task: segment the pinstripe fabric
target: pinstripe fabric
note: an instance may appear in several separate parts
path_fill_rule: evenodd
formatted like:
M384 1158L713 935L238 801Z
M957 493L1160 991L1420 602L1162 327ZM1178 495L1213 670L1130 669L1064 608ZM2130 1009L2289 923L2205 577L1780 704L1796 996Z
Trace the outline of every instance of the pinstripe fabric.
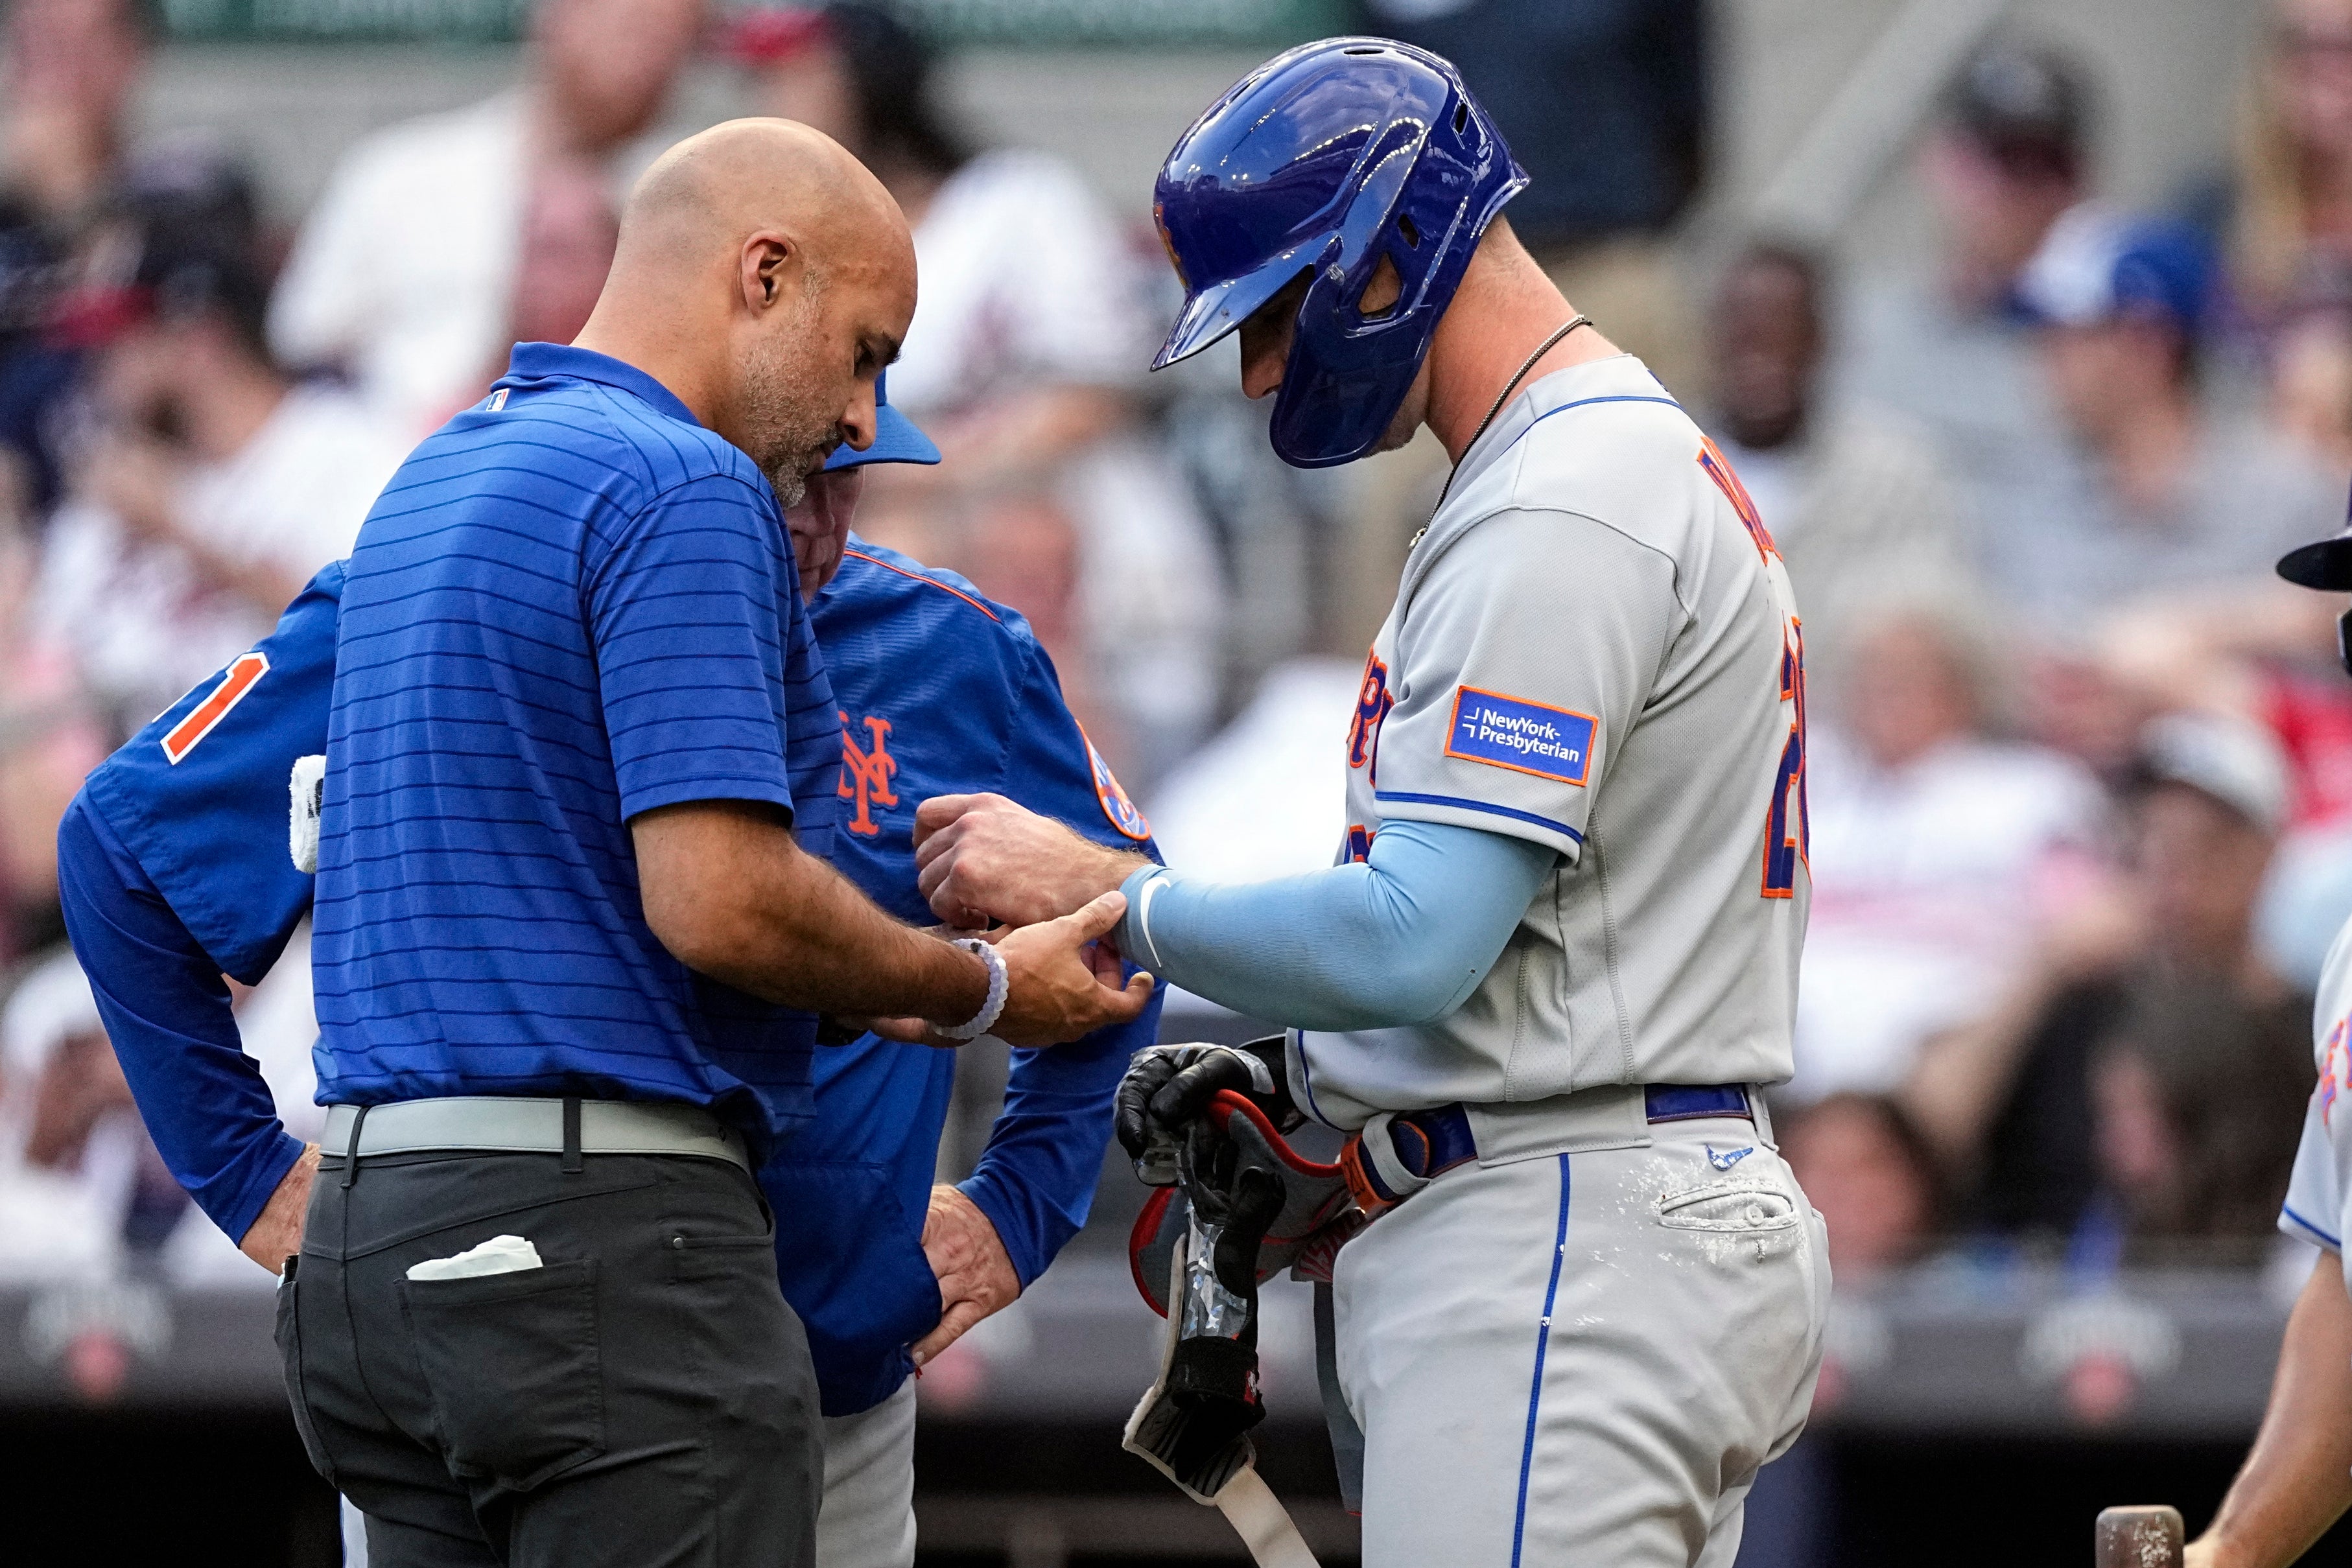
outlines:
M747 456L699 425L668 391L629 366L581 350L527 343L490 396L420 445L378 498L350 563L340 625L313 941L322 1101L370 1103L442 1094L558 1093L705 1103L762 1145L805 1115L813 1022L691 975L657 944L643 918L626 819L663 804L726 798L801 808L797 827L812 850L828 849L840 733L831 690L813 641L772 491Z

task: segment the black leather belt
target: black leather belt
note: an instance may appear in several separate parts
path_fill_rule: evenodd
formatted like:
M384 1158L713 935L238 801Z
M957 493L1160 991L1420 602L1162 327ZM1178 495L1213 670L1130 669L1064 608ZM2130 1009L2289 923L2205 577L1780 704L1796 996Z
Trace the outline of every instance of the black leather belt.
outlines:
M1457 1103L1431 1109L1393 1114L1386 1132L1399 1164L1409 1175L1425 1181L1477 1159L1477 1150L1466 1107ZM1715 1117L1755 1120L1746 1084L1708 1085L1652 1084L1644 1087L1646 1119L1651 1124ZM1339 1160L1358 1203L1369 1215L1378 1215L1402 1200L1379 1175L1373 1161L1363 1155L1360 1135L1349 1139Z

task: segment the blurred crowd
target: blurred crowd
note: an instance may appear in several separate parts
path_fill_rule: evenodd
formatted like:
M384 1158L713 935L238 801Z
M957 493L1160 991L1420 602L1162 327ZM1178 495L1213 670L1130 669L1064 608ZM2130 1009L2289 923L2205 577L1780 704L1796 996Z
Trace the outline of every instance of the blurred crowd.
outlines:
M1707 19L1702 1L1363 0L1361 24L1455 58L1536 181L1509 215L1573 300L1654 367L1728 455L1779 540L1805 616L1811 907L1793 1081L1775 1097L1780 1127L1849 1281L1936 1255L2053 1260L2091 1274L2139 1261L2263 1260L2313 1072L2308 998L2352 895L2352 685L2336 664L2336 605L2276 582L2273 559L2342 526L2352 468L2352 0L2271 0L2231 161L2161 205L2135 209L2104 194L2101 80L2086 63L2032 37L2000 35L1956 72L1910 160L1938 226L1916 269L1844 272L1821 246L1762 232L1695 260L1686 219L1708 187ZM587 317L613 254L618 196L671 132L671 89L691 61L723 61L740 108L823 128L871 165L914 225L922 303L888 391L940 442L942 465L872 471L860 531L965 575L1034 625L1091 736L1153 818L1170 859L1231 876L1321 863L1341 820L1339 750L1361 653L1439 472L1411 451L1355 476L1283 468L1221 363L1142 375L1175 296L1139 192L1109 199L1058 157L975 135L932 48L887 5L725 11L691 0L539 0L512 85L480 104L384 128L344 151L316 204L287 222L236 152L236 131L142 141L128 131L157 37L140 0L15 0L0 37L0 1281L135 1267L179 1280L261 1279L184 1204L142 1134L57 915L54 827L86 770L169 701L254 641L314 570L346 553L376 491L415 441L484 393L516 340L569 340ZM240 1014L291 1127L312 1129L308 950L299 940Z

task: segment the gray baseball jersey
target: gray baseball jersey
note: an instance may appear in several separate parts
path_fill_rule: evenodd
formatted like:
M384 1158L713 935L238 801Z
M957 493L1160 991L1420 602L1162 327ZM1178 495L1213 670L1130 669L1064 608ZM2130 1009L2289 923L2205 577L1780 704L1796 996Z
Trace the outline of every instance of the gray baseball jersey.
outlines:
M2352 1191L2352 922L2338 934L2324 965L2315 1009L2315 1055L2317 1075L2279 1226L2285 1233L2315 1242L2341 1256L2347 1221L2347 1193ZM2347 1116L2345 1131L2336 1132L2333 1116L2341 1110ZM2347 1285L2352 1285L2352 1267L2347 1268Z
M1379 1112L1538 1099L1612 1082L1777 1082L1788 1078L1798 962L1808 906L1801 632L1786 573L1763 524L1722 456L1635 358L1617 357L1549 374L1517 397L1464 457L1444 503L1408 560L1394 607L1372 646L1349 738L1347 858L1362 858L1384 821L1448 822L1534 840L1560 857L1489 975L1455 1013L1424 1025L1352 1033L1292 1033L1292 1082L1318 1118L1351 1129Z

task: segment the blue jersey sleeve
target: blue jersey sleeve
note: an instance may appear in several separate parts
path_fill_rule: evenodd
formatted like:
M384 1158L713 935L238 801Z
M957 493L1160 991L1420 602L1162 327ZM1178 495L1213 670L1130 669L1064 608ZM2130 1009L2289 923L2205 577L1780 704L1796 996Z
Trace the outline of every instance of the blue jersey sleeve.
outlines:
M247 985L259 982L313 903L313 877L289 855L291 774L298 760L325 753L344 566L338 562L321 570L287 609L270 636L179 699L90 774L84 791L174 914L221 970Z
M244 1052L221 969L85 792L68 808L58 840L60 895L68 933L141 1113L164 1162L202 1210L233 1239L244 1237L303 1147L285 1131L257 1063Z
M1004 1103L982 1156L961 1189L990 1218L1024 1287L1039 1276L1087 1218L1110 1133L1114 1093L1132 1053L1156 1040L1163 997L1157 991L1139 1018L1057 1048L1012 1051ZM1069 713L1049 659L1033 643L1015 716L1002 792L1032 810L1063 821L1095 841L1158 858L1147 823Z
M772 500L755 496L740 477L719 474L676 485L640 509L589 565L586 595L604 714L624 821L660 806L703 800L753 800L793 810L786 751L792 700L786 668L811 647L793 562Z

